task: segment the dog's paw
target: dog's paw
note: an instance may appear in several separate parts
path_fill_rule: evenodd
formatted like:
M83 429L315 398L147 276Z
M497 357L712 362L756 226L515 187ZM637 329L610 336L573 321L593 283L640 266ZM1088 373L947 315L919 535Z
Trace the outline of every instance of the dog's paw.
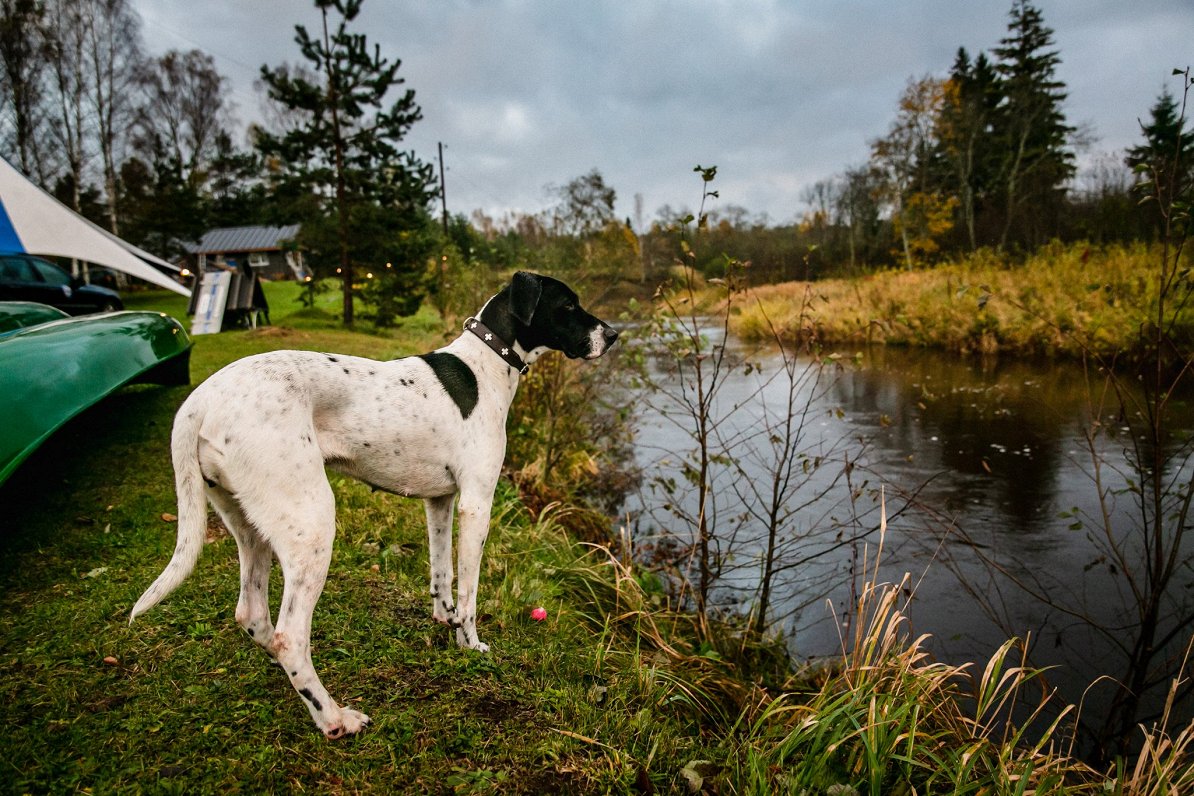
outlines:
M480 641L473 633L471 639L469 634L462 628L457 628L457 643L460 648L471 649L483 653L487 653L490 649L488 645Z
M441 624L452 625L456 620L456 609L446 600L435 598L433 601L433 609L432 616L433 620Z
M346 708L341 708L340 722L324 729L324 735L329 740L335 740L359 733L371 723L371 719L364 713Z

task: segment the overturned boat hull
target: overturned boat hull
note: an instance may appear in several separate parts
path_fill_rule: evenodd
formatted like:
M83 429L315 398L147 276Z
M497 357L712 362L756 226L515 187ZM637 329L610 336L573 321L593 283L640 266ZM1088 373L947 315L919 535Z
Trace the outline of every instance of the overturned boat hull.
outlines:
M33 451L68 421L113 392L131 383L189 384L189 358L192 342L179 321L159 312L118 312L72 318L51 319L57 311L23 303L9 308L0 303L0 483L4 482Z

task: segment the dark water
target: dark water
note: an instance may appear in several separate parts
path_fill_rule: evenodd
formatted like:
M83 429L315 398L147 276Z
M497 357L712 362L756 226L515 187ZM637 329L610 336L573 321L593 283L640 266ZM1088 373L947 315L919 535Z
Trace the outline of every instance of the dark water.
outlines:
M897 583L906 571L913 578L909 614L913 632L933 634L928 647L940 661L982 663L1011 635L1029 639L1033 665L1059 667L1047 676L1069 702L1085 699L1084 718L1096 724L1115 687L1108 681L1087 689L1099 676L1123 677L1123 658L1115 643L1132 637L1134 607L1123 571L1101 556L1094 542L1102 515L1087 436L1092 396L1103 384L1077 364L967 358L932 351L878 348L802 379L794 402L804 422L800 448L820 464L805 475L787 504L792 511L781 536L785 561L810 559L776 575L772 619L798 658L838 653L863 560L876 557L877 533L851 544L849 538L879 525L878 488L882 484L890 519L878 579ZM775 460L770 438L790 399L777 354L736 351L763 366L761 372L734 371L716 400L717 441L731 457L747 460L743 468L714 467L715 523L727 568L714 595L724 606L747 613L757 598L763 523L747 514L757 486L769 484ZM688 539L692 533L665 508L670 504L693 508L693 496L679 465L693 444L684 410L658 393L640 405L637 454L649 483L627 514L642 549L669 533ZM1113 533L1124 539L1139 527L1139 510L1125 489L1132 475L1124 454L1132 433L1115 412L1101 414L1108 424L1097 442ZM1180 570L1169 607L1172 622L1190 614L1194 577L1186 566ZM1178 403L1179 426L1194 429L1194 414ZM669 477L678 484L671 495L651 480ZM1179 653L1190 637L1188 629L1169 645ZM842 472L847 459L856 463L848 483Z

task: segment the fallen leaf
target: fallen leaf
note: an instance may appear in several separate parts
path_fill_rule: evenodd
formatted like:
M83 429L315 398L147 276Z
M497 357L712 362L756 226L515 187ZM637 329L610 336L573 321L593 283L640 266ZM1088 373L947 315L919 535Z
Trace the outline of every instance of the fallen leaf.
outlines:
M707 760L693 760L688 762L680 772L681 777L685 780L690 792L699 793L703 786L706 778L713 776L717 773L718 769L717 765Z
M606 701L608 690L608 686L594 684L589 689L586 696L591 703L597 705L601 705Z
M699 793L704 783L704 778L693 769L685 767L680 772L681 777L685 780L689 793Z
M174 522L178 520L177 516L169 513L161 513L161 519L166 522Z

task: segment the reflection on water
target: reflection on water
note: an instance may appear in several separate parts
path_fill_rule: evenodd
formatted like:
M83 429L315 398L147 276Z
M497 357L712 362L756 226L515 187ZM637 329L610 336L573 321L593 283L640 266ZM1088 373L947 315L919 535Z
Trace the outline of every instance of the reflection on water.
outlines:
M1091 473L1091 456L1083 430L1089 413L1087 379L1080 364L961 358L932 351L878 348L820 381L822 390L809 409L818 438L805 440L804 446L850 445L871 479L869 487L886 484L889 513L896 513L889 527L882 579L896 581L907 570L916 584L910 615L916 633L932 633L930 648L938 658L950 662L983 661L1011 634L1032 639L1033 664L1062 667L1050 677L1070 702L1082 699L1085 686L1100 675L1122 676L1114 638L1093 631L1073 614L1091 617L1104 628L1131 628L1133 608L1122 574L1098 555L1090 540L1101 511ZM831 556L783 574L777 586L776 616L798 657L829 655L840 649L838 623L851 600L850 547L843 547ZM662 418L676 408L660 398L640 411L639 458L647 476L676 473L678 460L693 441ZM783 403L783 379L766 383L780 363L775 355L763 357L763 375L736 373L714 410L741 440L759 420L748 399L758 390L764 402ZM824 501L805 510L794 523L838 523L857 514L859 527L877 527L878 518L873 491L851 504L844 482L828 489L833 474L827 470L802 488L829 491ZM676 525L661 508L662 497L648 489L629 505L640 539ZM722 594L723 601L748 611L757 565L735 570ZM1099 447L1108 469L1124 469L1128 432L1120 420ZM1122 493L1114 498L1110 519L1118 530L1138 527L1138 508ZM740 533L736 560L741 565L759 554L759 539ZM718 484L722 518L736 515L727 473ZM1110 698L1110 684L1085 696L1088 716ZM915 492L922 507L901 512L901 496ZM1179 406L1181 428L1194 428L1189 406ZM1187 569L1177 590L1183 600L1194 581ZM1052 608L1028 592L1036 590L1058 604Z

